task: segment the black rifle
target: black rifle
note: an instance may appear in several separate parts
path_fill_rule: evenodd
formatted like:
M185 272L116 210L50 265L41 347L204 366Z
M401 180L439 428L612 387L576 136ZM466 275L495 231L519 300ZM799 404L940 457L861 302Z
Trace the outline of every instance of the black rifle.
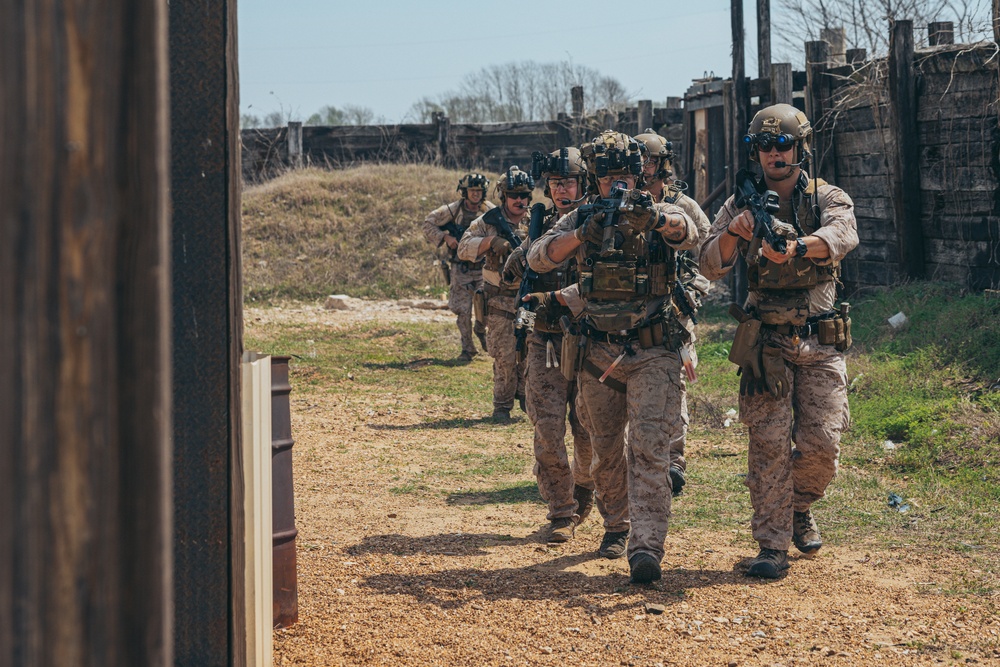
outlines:
M535 315L533 304L522 302L523 298L534 291L534 286L540 275L528 266L525 258L525 265L516 300L517 310L514 324L516 343L515 348L517 352L522 352L527 336L534 329ZM535 241L542 235L546 208L543 203L535 203L531 209L528 233L529 243Z
M780 253L786 252L788 241L794 242L797 237L794 230L791 226L776 220L773 216L779 209L779 199L777 193L768 189L761 194L758 184L751 173L747 169L742 169L736 174L735 183L736 191L734 197L734 203L739 208L746 208L751 211L754 221L754 236L766 241L776 251ZM762 264L765 259L761 257Z
M607 198L601 198L582 206L578 210L578 220L582 223L593 216L599 216L604 233L599 253L603 258L615 253L615 235L622 212L633 210L637 205L652 209L654 203L651 196L637 189L629 190L624 181L615 181Z
M507 240L510 245L512 250L520 246L521 240L511 229L509 224L502 212L501 207L495 207L484 214L483 221L497 228L498 235Z

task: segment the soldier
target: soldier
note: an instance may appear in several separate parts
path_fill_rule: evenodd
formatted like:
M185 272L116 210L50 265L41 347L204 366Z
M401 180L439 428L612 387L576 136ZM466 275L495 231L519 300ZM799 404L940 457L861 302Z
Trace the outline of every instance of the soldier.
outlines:
M751 209L740 210L736 201L753 203L753 197L729 198L718 214L702 251L700 265L705 278L719 279L731 270L738 253L746 258L749 294L743 311L734 304L733 311L741 320L729 358L741 367L740 418L749 428L748 485L753 507L752 532L761 549L745 573L750 576L776 579L788 566L787 552L791 542L807 557L816 553L823 544L809 507L824 494L836 471L840 437L849 422L844 351L850 346L850 324L845 303L839 313L834 310L840 262L859 243L852 201L841 189L807 175L800 165L807 164L811 126L804 114L788 104L776 104L756 113L744 140L763 172L762 184L736 176L738 184L772 202L776 220L765 211L762 219L770 221L778 235L772 243L755 236L755 218Z
M502 205L474 220L459 243L457 252L460 259L471 262L483 261L483 288L476 298L481 299L479 310L485 311L485 320L488 352L493 359L494 380L493 419L499 422L510 422L510 412L516 398L524 411L524 363L517 360L513 330L517 285L502 281L502 271L508 255L527 236L526 215L532 196L534 182L531 175L512 165L498 180L496 191Z
M575 405L577 392L575 378L568 378L559 363L563 341L560 318L572 315L566 307L557 305L540 309L535 314L534 331L527 340L526 397L527 413L534 427L535 473L540 494L548 504L549 542L560 543L573 539L575 527L584 521L593 508L594 481L591 475L592 447ZM547 155L535 153L531 175L544 178L544 194L552 200L553 207L547 210L542 231L550 230L561 217L576 209L587 196L587 171L578 148L568 147ZM568 260L553 271L541 274L531 287L540 292L563 289L571 282L571 268ZM512 253L505 266L505 272L511 283L520 282L525 268L524 244ZM565 442L567 410L573 439L573 464L570 468Z
M473 220L495 206L484 198L490 180L480 173L470 173L460 179L457 190L462 195L461 199L436 209L429 214L422 225L425 238L437 248L444 248L446 255L441 261L443 272L449 285L449 308L457 317L457 324L461 338L462 352L458 358L462 361L470 361L477 354L473 340L473 327L471 322L473 294L482 287L482 262L461 261L456 254L459 240ZM486 350L486 340L483 331L475 331L482 345Z
M604 505L606 530L599 553L611 559L625 554L627 540L632 583L649 583L659 578L670 507L669 453L685 435L687 418L679 349L687 333L677 322L671 296L675 280L675 252L697 245L699 231L683 209L675 204L657 203L634 188L643 168L638 143L626 135L607 130L582 149L592 191L604 198L565 216L527 251L529 266L540 272L552 270L574 254L581 270L576 283L560 292L530 296L541 303L558 301L582 318L582 334L588 338L581 362L578 403L595 452L592 470L599 504ZM612 209L600 205L610 197L622 198Z
M648 128L644 133L635 136L644 154L643 173L645 187L653 196L655 201L675 203L684 210L697 226L700 239L704 240L710 228L710 222L698 203L685 193L686 183L676 181L673 176L674 153L670 141ZM678 277L685 290L684 294L675 293L674 298L679 310L678 319L691 335L687 348L692 370L697 364L693 315L701 303L701 298L710 290L710 282L701 276L697 269L698 247L678 253ZM670 470L673 497L680 495L686 482L687 461L684 456L685 439L681 440L677 448L671 451Z

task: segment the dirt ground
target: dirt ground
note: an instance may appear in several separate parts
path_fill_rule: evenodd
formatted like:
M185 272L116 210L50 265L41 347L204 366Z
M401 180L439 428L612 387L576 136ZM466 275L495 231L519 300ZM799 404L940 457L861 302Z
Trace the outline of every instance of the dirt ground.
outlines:
M534 502L510 502L495 494L415 494L394 492L384 470L418 471L434 464L428 446L456 436L450 431L418 426L427 413L373 409L331 394L305 396L292 392L298 564L299 623L275 632L275 665L814 665L1000 664L1000 624L994 596L941 592L940 582L973 566L961 553L876 548L869 545L827 544L815 559L794 558L787 577L764 583L742 576L748 551L744 534L673 529L667 539L663 581L651 587L629 585L627 561L601 559L596 553L603 531L596 511L578 530L576 539L560 547L545 544L545 506ZM333 329L359 319L453 321L448 311L421 311L383 301L341 313L320 308L246 309L247 321L321 322ZM501 450L531 458L531 432L526 420L514 427L475 426ZM689 441L692 466L710 442ZM683 495L675 502L674 515L684 512L691 497Z

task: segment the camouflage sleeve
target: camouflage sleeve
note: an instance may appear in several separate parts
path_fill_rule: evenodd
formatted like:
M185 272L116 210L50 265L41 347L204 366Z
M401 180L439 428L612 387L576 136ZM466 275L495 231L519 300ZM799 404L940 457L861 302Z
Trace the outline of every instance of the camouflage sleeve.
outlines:
M717 280L727 275L735 264L736 258L739 253L735 253L728 263L723 264L718 243L719 237L725 233L729 224L739 213L733 202L733 197L729 197L718 212L705 241L701 248L699 267L703 276L709 280ZM744 243L740 243L741 250Z
M478 251L480 243L484 237L496 235L493 227L484 222L483 218L481 215L472 222L460 241L457 250L457 255L460 260L472 262L478 261L480 257Z
M578 212L574 210L562 218L550 229L531 245L527 254L527 261L529 266L538 273L547 273L558 268L563 262L553 262L548 256L547 250L548 246L556 237L571 232L576 229Z
M520 280L524 273L524 268L526 264L524 247L526 246L523 244L512 251L509 255L504 265L502 272L505 280L509 281ZM525 244L529 243L526 240Z
M677 201L677 205L681 206L692 220L698 230L699 238L698 245L691 249L695 258L699 257L701 249L708 236L709 232L711 228L711 224L706 214L694 199L683 194L681 194Z
M818 191L818 202L821 213L820 220L821 227L811 234L822 239L830 249L830 257L822 259L813 259L816 264L823 265L841 261L859 242L852 199L840 188L830 185L822 185Z
M658 203L653 207L663 214L678 214L683 218L685 227L685 235L682 240L675 242L667 238L666 235L661 235L665 242L676 250L685 250L697 247L699 244L699 230L687 212L680 206L676 204Z
M454 218L454 203L441 206L430 213L422 224L423 233L428 242L436 247L441 245L447 233L439 226L445 224Z

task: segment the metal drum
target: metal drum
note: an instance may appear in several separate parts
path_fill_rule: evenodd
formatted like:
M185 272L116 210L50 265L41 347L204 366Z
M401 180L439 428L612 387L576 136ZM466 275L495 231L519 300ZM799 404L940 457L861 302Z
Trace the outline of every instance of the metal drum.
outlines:
M292 451L294 442L292 438L289 395L291 391L289 380L288 356L271 356L272 451L273 575L273 620L275 627L287 627L297 622L298 611L297 604L296 537L294 514Z

